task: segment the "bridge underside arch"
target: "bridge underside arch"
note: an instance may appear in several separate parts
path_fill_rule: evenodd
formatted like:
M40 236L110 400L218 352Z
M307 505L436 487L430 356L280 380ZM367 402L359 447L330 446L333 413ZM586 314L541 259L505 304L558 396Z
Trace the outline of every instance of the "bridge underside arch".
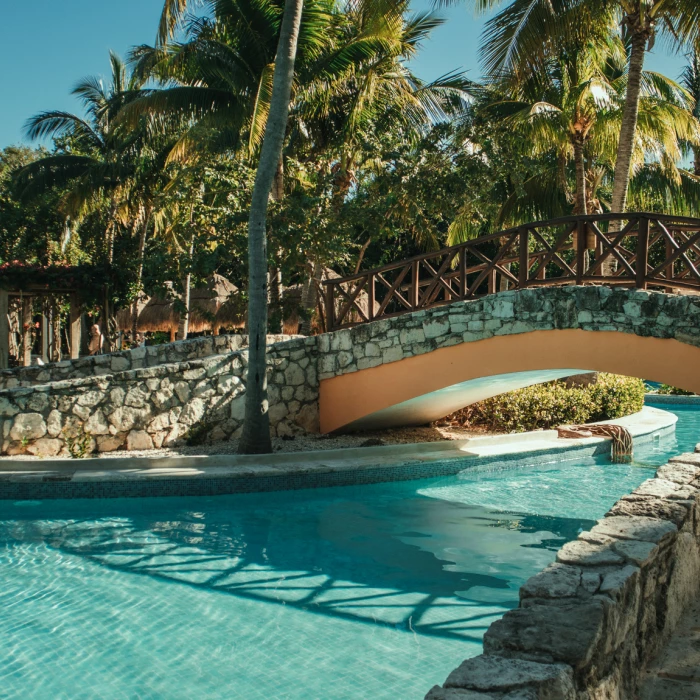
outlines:
M663 339L613 331L592 331L576 329L534 331L526 333L499 336L438 349L428 353L323 380L320 384L320 426L322 432L348 431L427 423L469 404L514 389L586 371L610 372L665 383L700 394L700 348L672 339Z

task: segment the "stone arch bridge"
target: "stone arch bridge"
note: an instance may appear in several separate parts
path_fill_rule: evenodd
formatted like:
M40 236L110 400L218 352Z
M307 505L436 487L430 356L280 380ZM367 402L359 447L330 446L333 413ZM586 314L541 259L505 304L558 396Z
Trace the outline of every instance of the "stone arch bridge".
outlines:
M270 415L274 434L281 436L304 432L330 432L384 426L426 423L472 402L512 389L589 370L605 371L659 381L700 393L700 296L598 286L558 286L506 291L479 299L460 301L306 338L274 343L269 346ZM60 380L47 367L37 376L2 374L6 389L0 391L3 454L29 453L54 456L83 445L83 450L147 449L176 443L191 435L213 440L234 437L242 427L247 351L217 347L223 339L208 338L173 344L159 364L149 365L150 347L112 357L86 358L63 366Z

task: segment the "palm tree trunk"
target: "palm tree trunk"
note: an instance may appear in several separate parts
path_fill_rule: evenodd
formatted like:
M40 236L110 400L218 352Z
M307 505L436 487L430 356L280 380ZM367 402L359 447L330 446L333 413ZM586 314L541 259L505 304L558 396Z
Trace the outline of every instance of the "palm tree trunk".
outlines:
M630 169L638 118L640 92L644 60L648 38L647 31L637 31L632 37L629 63L627 88L618 144L618 149L615 167L611 208L613 213L621 213L625 212L627 193L630 177Z
M190 307L191 289L191 271L188 270L183 282L183 301L185 308L184 312L180 314L177 335L177 340L186 340L188 336L189 328ZM189 256L188 265L191 264L194 249L195 233L193 228L189 249Z
M142 284L147 230L150 223L151 213L150 207L144 214L144 219L139 238L138 257L137 282L136 286L137 290L136 297L133 304L132 339L132 343L135 343L137 328L138 304L141 292Z
M628 71L628 81L618 144L618 149L614 173L613 188L611 207L612 213L624 213L626 208L627 191L629 186L631 162L635 139L638 116L642 74L645 54L649 36L645 27L634 32L631 41L631 48ZM602 268L602 275L611 276L617 269L617 261L611 257L604 261ZM614 233L622 229L622 221L610 221L609 233Z
M270 307L269 320L270 332L275 333L281 333L283 324L282 296L283 291L281 265L282 251L279 249L272 254L273 263L269 273L269 303ZM282 200L284 196L284 158L281 156L278 162L270 196L273 200L278 202Z
M582 141L577 138L573 144L574 151L575 173L576 188L575 201L575 213L579 215L583 215L587 214L586 176L585 171L584 148Z
M303 315L299 330L300 335L311 335L312 323L312 318L318 304L318 295L317 290L323 276L323 268L315 259L309 267L309 275L302 286L300 304ZM326 319L329 313L326 309Z
M246 385L245 418L238 451L243 454L272 452L267 393L266 341L267 331L267 252L266 219L269 196L281 156L287 124L298 38L304 0L286 0L276 55L270 108L252 198L249 221L249 289L248 314L249 336L249 356Z
M700 176L700 147L694 147L693 151L694 155L694 173L696 176Z

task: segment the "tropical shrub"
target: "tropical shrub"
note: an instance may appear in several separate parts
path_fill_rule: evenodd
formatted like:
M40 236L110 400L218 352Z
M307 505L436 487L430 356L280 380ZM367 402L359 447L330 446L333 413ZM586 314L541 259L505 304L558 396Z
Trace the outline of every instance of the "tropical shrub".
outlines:
M672 386L665 384L661 384L657 389L656 393L664 395L668 395L687 396L694 395L693 392L687 391L681 388Z
M567 387L564 382L558 381L536 385L497 396L478 403L470 407L469 423L486 425L490 430L501 432L520 432L541 429L550 429L560 425L588 423L617 418L637 412L643 408L645 389L643 380L610 374L599 374L596 383L585 386Z

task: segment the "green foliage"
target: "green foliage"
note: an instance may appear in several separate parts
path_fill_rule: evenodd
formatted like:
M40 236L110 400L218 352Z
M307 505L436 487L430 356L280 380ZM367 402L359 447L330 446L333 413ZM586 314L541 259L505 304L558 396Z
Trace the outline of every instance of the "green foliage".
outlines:
M505 432L521 432L542 429L548 429L567 424L582 424L617 418L637 412L643 407L645 388L642 380L610 374L599 374L596 384L568 388L560 381L536 385L490 398L471 407L471 422L484 424L494 431Z
M71 428L65 427L62 432L66 446L71 457L75 459L81 459L86 458L92 453L92 437L81 428Z
M185 443L189 446L199 446L205 444L213 426L212 422L201 422L190 427L185 437Z
M380 265L523 222L571 214L575 203L574 142L582 142L588 212L608 210L627 81L627 48L608 8L588 17L582 0L550 4L510 2L489 22L483 54L486 66L496 66L479 85L453 72L428 85L411 71L411 62L440 19L431 13L413 16L407 1L390 4L361 0L348 6L324 0L307 0L304 9L289 122L280 172L268 218L268 263L281 272L284 287L306 284L313 269L331 269L340 274ZM107 277L115 310L132 302L138 293L182 295L188 277L194 288L216 271L247 293L247 223L260 142L269 109L270 83L283 8L278 0L167 2L159 44L134 48L128 64L111 55L112 80L82 79L73 91L85 108L79 115L47 110L28 120L27 135L54 139L50 148L9 147L0 153L0 260L7 285L37 274L60 283L69 268L119 271L78 280L82 288L100 294ZM694 215L700 206L699 63L693 56L681 86L655 72L643 74L628 208ZM177 42L167 43L167 27L186 10L195 14L179 26ZM696 156L696 174L685 169L681 154ZM571 8L576 9L577 23L558 21ZM568 29L558 42L547 33ZM304 320L314 313L310 308L298 311Z
M687 396L691 396L695 394L691 391L687 391L681 388L672 386L665 384L661 384L657 390L656 393L664 395Z

